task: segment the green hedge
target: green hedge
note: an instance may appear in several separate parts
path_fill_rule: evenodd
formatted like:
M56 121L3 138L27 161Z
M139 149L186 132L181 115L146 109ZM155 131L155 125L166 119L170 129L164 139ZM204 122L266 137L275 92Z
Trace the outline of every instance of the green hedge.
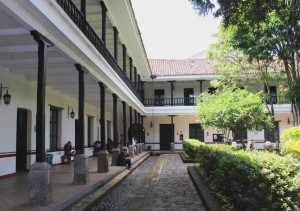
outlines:
M196 155L196 150L195 152L196 147L202 144L203 144L203 143L196 139L184 139L182 143L183 145L183 151L187 158L194 159L195 159Z
M300 157L300 126L299 126L288 129L286 129L282 132L281 137L281 141L283 144L281 148L281 152L284 154L291 154L292 156L296 156Z
M224 145L206 145L204 144L195 146L196 154L196 167L199 172L216 194L218 198L222 201L224 210L300 210L300 161L288 156L282 157L272 153L266 152L235 150L232 147Z

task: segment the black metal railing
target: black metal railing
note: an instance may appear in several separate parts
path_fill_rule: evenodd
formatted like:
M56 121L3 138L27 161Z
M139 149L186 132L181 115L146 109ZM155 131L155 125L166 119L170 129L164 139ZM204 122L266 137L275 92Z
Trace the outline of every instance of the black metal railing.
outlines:
M126 75L126 74L119 66L117 62L106 47L105 45L94 30L86 20L84 16L76 6L71 0L55 0L66 13L70 18L78 27L94 46L98 51L106 60L118 75L125 83L140 101L142 102L142 99L140 94L136 89L130 80Z
M144 106L148 107L159 106L195 106L199 97L193 97L189 98L173 98L173 100L172 102L172 98L158 98L144 99ZM290 104L290 101L283 96L272 96L270 99L273 104ZM270 103L270 101L267 101L267 103Z
M152 99L144 99L144 106L148 107L157 106L195 106L197 101L197 99L196 97L192 97L190 98L173 98L173 100L172 102L172 98L168 98Z
M270 96L268 100L267 98L267 104L270 104L272 102L274 104L290 104L290 100L284 97L285 96L276 95L272 95L274 96Z

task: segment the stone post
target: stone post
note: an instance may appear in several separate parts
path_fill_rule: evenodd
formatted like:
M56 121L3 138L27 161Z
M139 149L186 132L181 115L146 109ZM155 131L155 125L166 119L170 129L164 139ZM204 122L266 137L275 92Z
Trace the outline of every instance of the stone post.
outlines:
M88 183L89 179L89 167L88 156L84 154L78 154L74 156L74 175L73 184L78 185L83 185Z
M30 168L29 175L29 193L30 201L33 205L40 206L38 205L45 206L52 202L52 176L51 167L48 163L44 162L37 162L33 164L32 164Z
M133 158L134 156L134 146L133 145L129 145L128 149L129 153L129 156Z
M95 154L97 155L98 167L97 172L100 173L104 173L109 171L108 164L108 155L109 153L105 150L101 150Z
M113 148L111 153L112 163L111 165L113 166L117 166L117 162L119 153L120 153L120 149L118 148Z
M135 152L134 150L135 155L138 155L139 153L139 144L136 144L135 147Z

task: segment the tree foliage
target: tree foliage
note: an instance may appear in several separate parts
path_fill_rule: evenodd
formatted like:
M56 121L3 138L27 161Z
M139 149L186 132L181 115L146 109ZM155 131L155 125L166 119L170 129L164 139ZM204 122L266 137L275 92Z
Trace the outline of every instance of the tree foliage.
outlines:
M195 5L202 8L207 13L211 11L217 16L223 16L222 26L226 28L230 27L232 31L230 45L235 49L242 52L245 55L251 60L254 59L262 61L271 60L275 58L282 62L287 76L287 83L289 87L300 75L299 65L300 57L300 26L299 22L300 18L299 7L299 1L293 0L263 0L265 1L249 0L245 1L237 0L228 1L224 0L217 0L219 6L217 7L209 0L190 0L194 6L194 8L198 8ZM292 98L292 109L296 125L300 124L300 97ZM215 10L209 10L206 8L215 8ZM198 10L201 13L205 14L205 12Z
M269 88L272 82L278 84L282 83L283 77L280 64L277 60L272 58L264 60L253 59L249 60L249 58L240 51L233 48L231 43L233 34L234 34L231 27L226 28L224 27L220 27L218 33L216 34L217 42L211 45L207 55L208 58L214 61L215 67L215 71L221 76L213 83L217 86L221 86L227 84L232 84L236 86L244 87L248 86L249 87L257 92L264 90L267 92L259 92L261 93L260 97L264 103L273 124L275 125L275 115L273 102ZM274 130L274 138L278 138L279 131ZM271 140L277 142L280 140Z
M201 124L203 128L212 127L221 129L224 131L230 130L238 137L242 140L241 136L240 131L244 129L259 131L265 128L272 128L272 124L270 118L266 113L258 93L250 93L245 89L240 89L234 86L225 86L222 91L216 91L214 94L204 93L201 94L201 99L198 103L198 117Z

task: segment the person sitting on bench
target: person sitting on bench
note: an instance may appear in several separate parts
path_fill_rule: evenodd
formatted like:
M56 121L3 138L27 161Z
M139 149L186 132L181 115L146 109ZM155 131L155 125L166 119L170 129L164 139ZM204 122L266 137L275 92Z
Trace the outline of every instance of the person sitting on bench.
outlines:
M131 158L130 158L126 147L123 147L123 148L119 155L118 154L118 159L117 164L120 166L127 166L128 169L131 169Z
M76 150L72 149L72 146L70 141L68 141L66 145L64 147L64 151L65 155L68 159L69 164L71 161L71 156L72 156L76 155Z
M101 145L101 142L99 141L95 141L94 146L94 152L98 152L101 148L100 149Z

